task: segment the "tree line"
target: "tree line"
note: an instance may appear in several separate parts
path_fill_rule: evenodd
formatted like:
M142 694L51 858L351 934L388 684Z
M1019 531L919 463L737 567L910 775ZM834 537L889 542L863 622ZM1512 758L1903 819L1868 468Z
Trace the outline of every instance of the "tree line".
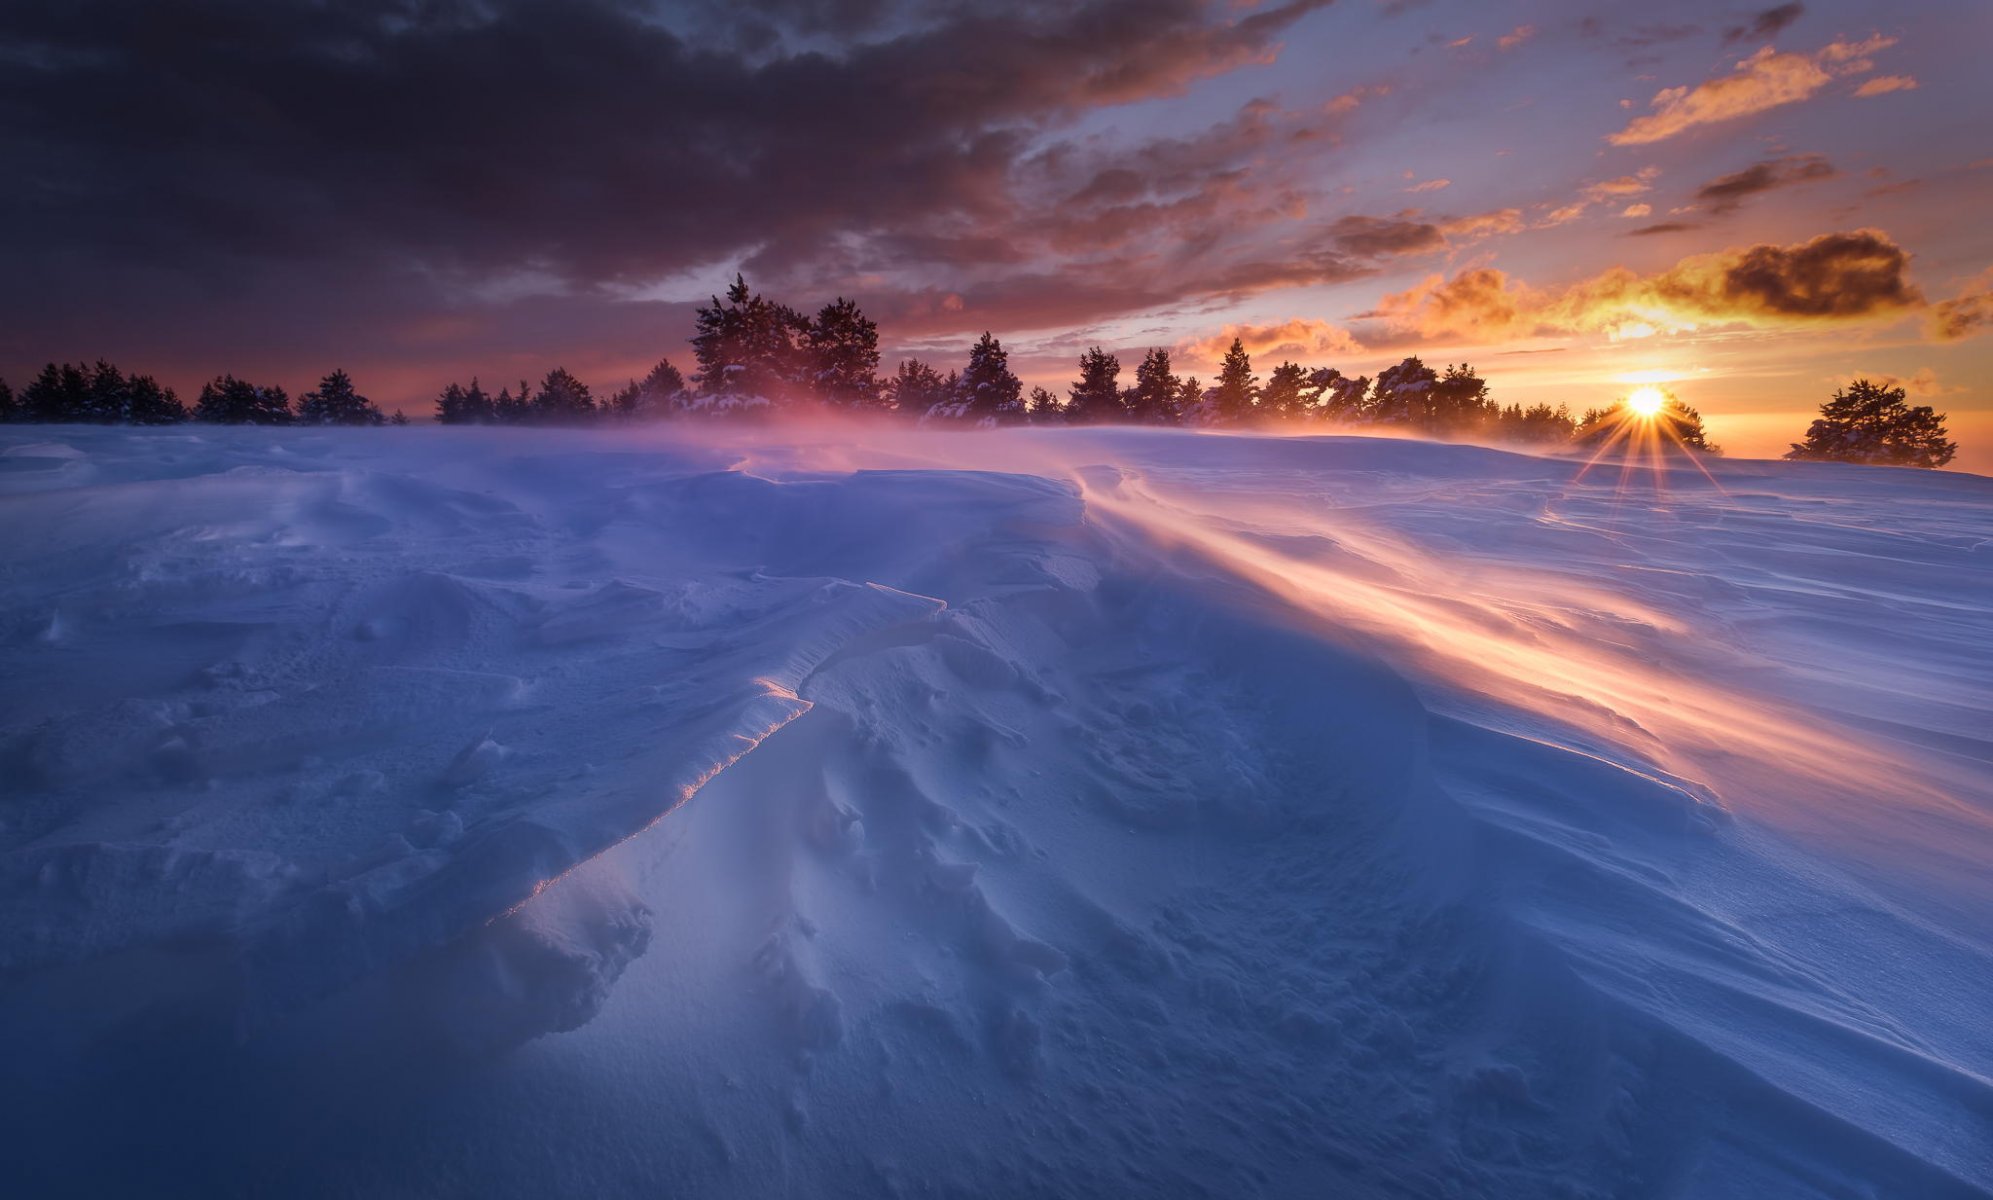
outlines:
M1625 400L1575 416L1564 406L1499 404L1475 369L1465 363L1433 368L1414 355L1370 378L1283 361L1261 379L1240 339L1232 340L1211 386L1177 372L1169 349L1149 348L1125 385L1119 358L1095 345L1079 356L1078 377L1061 397L1040 386L1026 391L1000 341L987 331L969 348L966 364L945 374L920 358L904 358L889 377L879 375L878 325L842 296L810 315L758 294L738 275L726 294L697 309L691 348L696 369L688 380L669 359L598 401L589 387L561 366L551 369L536 386L522 380L491 395L478 380L449 383L436 398L434 420L444 424L556 424L705 416L773 416L809 408L897 416L929 426L965 428L1116 423L1199 427L1296 426L1401 428L1429 436L1544 444L1599 444L1615 438L1635 419ZM0 379L0 420L148 424L193 420L225 424L406 425L399 412L389 419L337 369L293 403L283 390L223 375L206 384L191 409L153 379L100 361L93 367L49 364L17 397ZM1908 405L1904 389L1859 379L1836 394L1788 457L1940 467L1955 455L1940 413ZM1673 443L1714 454L1697 411L1668 394L1657 413L1642 415Z

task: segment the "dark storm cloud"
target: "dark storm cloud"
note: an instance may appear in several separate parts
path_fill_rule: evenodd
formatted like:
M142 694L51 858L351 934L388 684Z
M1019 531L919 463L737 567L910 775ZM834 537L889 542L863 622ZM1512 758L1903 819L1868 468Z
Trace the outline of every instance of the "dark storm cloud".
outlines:
M20 168L0 199L0 259L21 270L122 270L152 264L223 280L243 272L276 271L309 288L313 263L371 261L469 280L531 270L576 287L648 280L758 245L761 265L781 270L841 237L892 236L909 252L971 228L996 239L1027 215L1009 177L1035 135L1092 107L1173 93L1198 79L1267 57L1293 21L1326 0L1300 0L1249 12L1198 0L1131 0L930 8L918 22L881 2L818 0L660 10L627 0L83 0L0 8L0 151Z
M1634 237L1656 236L1691 231L1699 227L1691 223L1675 222L1662 222L1637 228L1628 232L1625 236Z
M1697 191L1696 199L1708 204L1712 213L1725 214L1733 211L1754 195L1800 184L1830 178L1836 175L1836 170L1822 155L1808 154L1763 161L1741 171L1721 177L1706 184Z
M1433 224L1401 217L1382 218L1370 216L1356 215L1342 218L1328 228L1338 248L1349 254L1362 257L1383 257L1427 252L1443 248L1447 243L1440 229Z
M1804 3L1794 2L1779 5L1760 11L1746 24L1729 28L1725 33L1725 44L1773 38L1800 18L1804 12Z
M1920 306L1923 297L1907 278L1909 254L1884 234L1871 230L1821 235L1804 243L1790 246L1761 245L1749 248L1724 263L1716 287L1703 289L1705 304L1795 319L1849 319Z

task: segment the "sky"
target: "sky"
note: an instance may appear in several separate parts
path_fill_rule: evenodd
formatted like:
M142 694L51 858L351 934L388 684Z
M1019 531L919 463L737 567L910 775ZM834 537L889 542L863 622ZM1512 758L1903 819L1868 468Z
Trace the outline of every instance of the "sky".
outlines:
M1981 0L1618 3L1605 0L1212 0L1025 2L514 0L0 0L0 377L23 383L43 361L106 358L191 394L222 371L300 391L337 366L384 407L425 415L443 384L476 376L493 387L563 365L602 390L640 376L662 355L688 370L692 310L742 271L756 289L804 310L849 295L879 322L887 362L914 353L949 370L985 329L1003 339L1025 381L1064 390L1088 345L1119 351L1127 368L1151 345L1207 378L1235 336L1263 374L1283 359L1369 374L1407 355L1475 365L1501 402L1603 405L1636 384L1660 383L1706 414L1714 438L1738 455L1780 452L1836 387L1857 376L1891 380L1949 414L1962 468L1993 473L1993 72L1993 5Z

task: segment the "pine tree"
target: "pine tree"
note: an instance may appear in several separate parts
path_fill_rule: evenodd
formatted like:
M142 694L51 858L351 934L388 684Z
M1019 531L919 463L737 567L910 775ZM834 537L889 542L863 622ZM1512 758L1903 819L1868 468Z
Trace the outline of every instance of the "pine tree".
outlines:
M697 311L692 342L698 367L695 377L702 391L711 396L732 397L756 396L779 402L788 398L807 369L800 343L808 333L809 323L794 311L750 291L739 273L724 302L717 297Z
M1117 380L1120 369L1119 359L1096 346L1083 353L1080 359L1080 379L1070 387L1067 414L1072 421L1079 423L1103 423L1123 420L1127 415L1120 396Z
M1488 385L1470 365L1450 365L1428 392L1426 409L1419 424L1428 432L1443 434L1468 434L1487 425L1493 420L1497 407L1489 395Z
M516 424L524 422L531 418L530 386L523 378L519 383L517 392L502 387L499 395L494 402L494 419L500 424Z
M466 402L467 394L462 386L453 381L444 388L437 399L434 419L441 424L451 425L466 423L468 419Z
M880 405L881 383L877 376L879 360L877 324L865 316L855 302L842 297L823 307L806 329L805 340L809 362L809 381L817 397L830 406L849 409L873 409Z
M1204 396L1205 390L1200 380L1193 375L1179 379L1176 401L1177 419L1178 423L1194 423L1204 406Z
M1414 355L1381 372L1376 381L1371 403L1371 418L1377 423L1422 426L1427 415L1431 393L1439 378L1438 374Z
M299 395L296 418L302 424L363 426L384 424L385 416L369 399L357 393L347 373L341 368L322 378L317 388Z
M495 405L492 397L481 388L478 378L474 375L472 385L462 393L461 410L464 422L474 424L491 424L495 418Z
M172 389L163 387L149 375L134 375L127 378L124 409L126 422L136 425L157 425L176 424L188 420L188 412Z
M14 393L4 378L0 378L0 423L12 423L19 420L19 408Z
M98 424L119 424L127 421L128 395L128 381L117 367L100 358L89 372L82 419Z
M1229 425L1244 423L1253 415L1258 393L1258 381L1251 368L1250 360L1240 340L1235 338L1223 359L1219 376L1208 404L1204 405L1207 423Z
M597 413L590 389L563 368L557 367L548 372L532 400L532 411L534 420L556 423L571 423L585 420Z
M1041 386L1031 388L1027 405L1027 422L1033 425L1054 425L1066 423L1067 419L1065 410L1052 392Z
M950 382L931 366L917 359L907 359L900 363L893 378L886 382L885 391L890 406L903 415L917 417L925 415L933 406L947 398L951 388Z
M288 396L282 387L254 385L226 374L203 386L193 416L195 420L211 423L268 425L289 423L292 418Z
M955 382L951 398L936 407L946 410L938 414L945 419L968 421L984 427L1020 422L1025 417L1021 382L1008 366L1008 357L1000 342L986 331L971 350L967 366ZM929 416L937 415L932 409Z
M1136 369L1136 384L1127 394L1126 403L1131 417L1137 421L1149 424L1176 424L1181 418L1179 398L1180 382L1172 372L1171 355L1167 349L1151 348Z
M79 423L90 420L90 391L87 378L81 369L65 362L59 367L52 362L47 364L22 393L20 404L26 419L37 423Z
M1284 362L1273 370L1259 396L1259 409L1265 415L1276 419L1294 421L1302 419L1308 415L1305 388L1309 372L1304 368L1291 362Z
M410 420L404 412L397 410L388 420L388 424L392 426L407 426L411 424Z
M1909 406L1906 388L1886 386L1863 378L1838 391L1822 407L1820 417L1813 421L1803 442L1794 444L1786 459L1937 468L1950 463L1958 447L1947 436L1946 417L1929 406Z
M1367 418L1366 403L1371 381L1368 376L1348 377L1335 368L1325 368L1312 373L1309 383L1317 394L1313 408L1316 415L1323 420L1340 423L1355 423Z

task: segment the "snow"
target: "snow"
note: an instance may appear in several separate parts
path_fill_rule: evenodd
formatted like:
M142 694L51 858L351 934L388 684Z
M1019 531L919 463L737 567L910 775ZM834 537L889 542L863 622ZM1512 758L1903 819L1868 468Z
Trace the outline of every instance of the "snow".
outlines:
M1993 1193L1993 481L1959 474L1735 460L1640 469L1421 441L1091 429L928 432L859 425L665 426L640 430L0 429L0 1129L0 1189L11 1195L1020 1195L1983 1196Z

